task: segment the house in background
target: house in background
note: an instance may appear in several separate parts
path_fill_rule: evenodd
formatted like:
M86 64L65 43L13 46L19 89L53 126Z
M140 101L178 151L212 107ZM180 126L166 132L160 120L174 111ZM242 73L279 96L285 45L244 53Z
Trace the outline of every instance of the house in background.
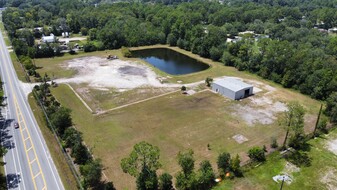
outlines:
M238 100L249 96L253 94L253 86L249 84L243 82L237 79L233 78L225 78L223 79L217 80L212 83L212 89L213 91L231 99L236 100Z
M52 43L56 42L56 37L52 34L49 35L51 36L43 36L41 40L42 40L43 43Z

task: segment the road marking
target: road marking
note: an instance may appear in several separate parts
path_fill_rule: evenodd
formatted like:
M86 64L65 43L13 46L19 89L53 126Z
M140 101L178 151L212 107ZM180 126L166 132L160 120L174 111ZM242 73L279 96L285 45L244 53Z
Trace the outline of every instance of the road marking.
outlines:
M16 95L14 92L13 87L12 81L10 79L9 82L10 86L13 96L13 98L17 120L20 121L22 120L23 123L26 129L27 125L23 116L17 100ZM27 133L30 139L31 144L33 148L34 156L37 161L37 164L39 169L39 173L41 173L42 178L44 187L42 188L46 188L46 183L41 167L35 150L34 145L30 137L30 134L28 130L27 129ZM36 182L34 177L33 179L33 174L32 167L30 163L30 159L28 155L28 152L26 151L26 155L29 165L28 165L29 167L33 182L34 186L34 189L37 190L37 187ZM22 128L20 126L20 131L24 146L25 150L28 150L27 149L26 145L26 141L24 141L24 138ZM6 66L5 68L6 72L8 76L10 76L8 70ZM4 58L5 57L3 51L1 51L1 52Z
M18 173L17 171L16 160L17 160L19 156L18 152L18 148L13 148L16 150L9 151L12 153L14 168L16 173ZM8 93L6 83L4 86L3 84L3 89L7 98L6 100L7 104L8 105ZM13 140L15 144L16 146L17 144L14 131L12 127L11 130L13 134ZM25 181L22 177L23 187L23 189L27 189L25 187ZM0 68L3 79L4 77L4 70ZM22 167L21 166L20 161L18 161L18 164L21 171L22 171ZM8 106L7 111L9 113L11 112L10 107ZM4 168L5 170L6 175L7 173L6 167L8 167L7 163ZM6 114L6 122L8 118L8 114ZM0 37L2 37L2 33L0 31ZM16 157L14 156L14 152L16 152ZM3 40L0 40L1 43L3 43ZM8 180L6 176L6 181L8 182ZM21 189L20 184L19 185L19 189ZM4 161L6 160L4 155ZM0 47L1 49L1 44ZM2 54L3 56L3 51ZM3 80L2 82L4 82ZM8 183L6 184L8 185Z
M24 141L28 141L26 140L30 139L30 137L26 137L28 138L24 139Z
M29 152L33 147L32 146L25 151ZM35 160L35 159L34 158L34 160Z
M41 171L39 172L33 177L34 179L40 175L41 173L42 175Z
M37 160L35 159L31 161L30 160L30 164L31 164Z

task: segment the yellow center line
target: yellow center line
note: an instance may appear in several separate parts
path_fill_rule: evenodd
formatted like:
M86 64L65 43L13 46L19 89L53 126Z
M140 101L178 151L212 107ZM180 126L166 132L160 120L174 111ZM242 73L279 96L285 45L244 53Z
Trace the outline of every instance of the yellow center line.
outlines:
M29 164L28 164L32 178L34 186L34 189L37 190L37 187L35 179L37 176L41 174L43 182L43 186L44 185L42 189L47 189L46 186L46 182L41 168L40 163L37 156L29 131L27 130L28 137L30 140L31 145L33 150L35 159L38 165L39 171L38 175L35 176L34 177L32 167L31 165L29 156L27 151L26 152L26 156ZM19 121L23 122L24 129L28 128L26 122L22 114L21 110L18 104L17 98L13 88L12 80L9 80L9 82L12 94L13 94L13 98L15 109L16 114L18 121ZM27 150L26 144L26 141L24 140L23 129L21 126L20 128L21 138L22 138L25 150ZM8 76L9 76L8 68L6 67L5 66L5 70ZM5 51L1 51L2 56L5 57L4 52ZM0 47L1 49L1 45Z
M43 173L39 172L33 177L35 179L37 177L41 174Z
M30 146L32 147L28 148L28 150L25 150L28 152L34 147ZM35 160L35 159L34 158L34 160Z
M26 141L31 138L29 137L28 137L23 140Z
M31 164L37 160L35 159L31 161L30 160L30 164Z

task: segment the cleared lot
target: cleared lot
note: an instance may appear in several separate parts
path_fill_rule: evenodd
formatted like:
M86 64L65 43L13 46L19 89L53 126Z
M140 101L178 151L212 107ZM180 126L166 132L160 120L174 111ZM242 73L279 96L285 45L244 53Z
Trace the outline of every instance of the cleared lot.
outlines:
M60 87L52 89L52 92L60 102L73 110L72 115L76 126L83 134L85 142L91 149L95 156L101 158L106 169L104 172L109 179L113 180L118 189L126 187L130 189L134 189L134 179L128 175L123 173L120 167L120 160L124 157L129 154L134 144L144 140L160 147L161 153L161 160L163 164L163 170L167 171L174 175L179 169L176 159L176 154L181 150L188 148L192 148L195 152L195 156L198 162L204 159L209 159L215 165L215 161L218 153L224 150L228 151L233 154L238 153L244 161L248 158L245 153L251 146L258 145L265 145L269 146L271 137L277 137L282 138L284 135L284 129L278 125L276 121L266 125L259 123L250 124L242 118L240 113L232 114L234 106L248 106L253 103L251 98L258 98L269 92L263 91L252 97L241 101L230 101L218 95L208 91L201 92L189 97L180 93L176 93L127 107L97 116L92 115L70 89L66 85L61 85ZM311 107L305 106L310 114L306 117L315 117L311 115L318 110L318 104L314 101L304 96L288 91L276 90L267 96L273 101L278 102L274 97L275 93L287 100L298 99L306 103ZM232 137L238 134L243 136L249 140L241 144L237 143ZM268 109L268 106L261 104L255 109ZM280 112L274 114L275 119L282 113ZM207 144L210 144L211 150L207 150ZM257 105L252 105L252 109ZM310 125L305 126L309 129Z

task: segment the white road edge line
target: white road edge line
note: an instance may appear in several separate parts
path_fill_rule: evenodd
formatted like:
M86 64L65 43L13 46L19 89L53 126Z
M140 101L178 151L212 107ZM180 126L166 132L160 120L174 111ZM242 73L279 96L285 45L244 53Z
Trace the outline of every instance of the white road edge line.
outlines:
M14 135L14 131L13 133L13 137L15 145L15 150L17 157L16 157L17 159L15 159L15 157L13 151L12 154L14 159L12 159L17 161L19 153L18 155L17 144L16 139ZM8 92L6 86L8 84L6 80L6 85L3 86L3 87L5 91L6 89L5 94L8 99ZM18 163L19 165L20 171L20 175L22 175L22 171L23 171L20 163L20 159ZM25 178L21 177L23 184L23 188L24 190L26 186L25 185L24 179ZM4 44L2 33L0 35L1 41L0 39L2 45L3 44ZM14 161L14 165L16 172L17 175L17 170L15 161ZM5 71L1 70L2 77L4 77L4 72ZM10 113L11 111L8 105L8 113ZM6 58L8 59L8 54L5 53ZM19 190L20 188L20 183L19 185ZM4 50L7 51L7 48ZM8 116L8 115L7 113L7 118Z
M55 168L53 169L50 163L51 160L53 163L53 160L51 159L47 159L48 164L50 168L55 181L58 189L60 189L59 184L63 184L60 178L57 181L54 171L58 172L56 167L54 163ZM46 143L44 139L44 143L42 143L41 136L41 131L36 129L36 127L32 127L34 128L36 133L38 134L39 140L41 144L45 154L47 158L49 158L49 157L46 150ZM22 90L20 86L19 88L21 92L22 93L19 93L21 100L24 104L25 109L29 112L28 110L29 110L26 104L24 100ZM34 120L33 119L31 114L27 114L32 122L35 126L38 126L36 121ZM10 63L12 63L12 62L8 56L8 54L5 54L6 58L8 59ZM10 67L14 68L13 67L13 64L10 64ZM14 80L18 80L18 78L16 76L15 78ZM13 69L12 70L11 68L12 76L13 74ZM15 72L14 75L15 77L16 75L16 73ZM7 49L4 51L8 51ZM18 84L20 83L15 83ZM32 111L31 112L32 114Z

